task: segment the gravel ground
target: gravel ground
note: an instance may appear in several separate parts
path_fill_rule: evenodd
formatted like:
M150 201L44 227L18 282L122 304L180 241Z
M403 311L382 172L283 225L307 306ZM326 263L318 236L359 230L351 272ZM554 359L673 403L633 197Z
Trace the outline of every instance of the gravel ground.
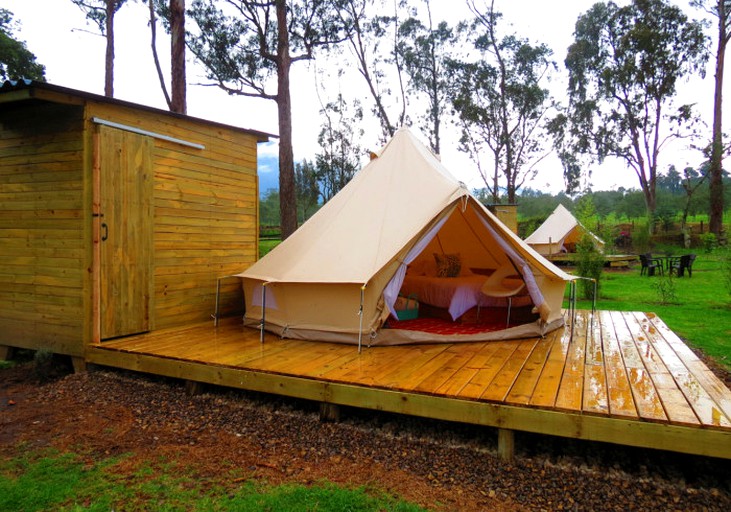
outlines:
M309 484L325 479L345 485L377 487L436 510L600 510L625 511L630 510L731 511L731 462L542 436L516 434L517 458L511 465L496 458L496 430L354 409L343 409L340 423L322 423L315 403L211 387L191 397L180 382L126 372L106 370L60 376L50 382L38 383L29 364L0 371L0 456L12 456L22 446L83 450L98 457L131 452L136 460L173 459L196 467L198 478L215 480L225 468L245 468L249 477L272 483L288 482Z

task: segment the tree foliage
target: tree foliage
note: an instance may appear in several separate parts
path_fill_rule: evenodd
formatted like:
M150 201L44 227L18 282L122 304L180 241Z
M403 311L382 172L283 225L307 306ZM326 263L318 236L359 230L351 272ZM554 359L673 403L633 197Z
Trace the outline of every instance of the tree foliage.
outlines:
M189 38L189 48L206 67L207 76L216 85L231 94L269 99L277 102L279 131L280 199L282 235L286 239L297 227L297 216L292 135L290 69L293 63L312 59L317 49L343 40L347 29L340 14L338 0L194 0L190 14L198 28L198 32Z
M679 81L692 74L702 74L707 57L706 40L700 23L689 20L678 7L670 5L664 0L634 0L623 8L612 2L597 3L577 20L575 31L575 41L570 45L565 63L569 73L569 104L566 112L555 119L551 126L556 136L558 154L564 158L565 175L570 187L580 175L581 162L575 155L589 155L599 161L610 156L622 159L637 175L649 215L654 214L656 207L656 182L661 151L672 138L693 136L692 127L697 118L691 105L672 106Z
M555 66L551 59L552 51L544 44L535 45L515 35L498 36L498 22L501 16L494 8L494 1L484 13L470 0L469 4L476 16L471 32L474 46L481 58L472 62L453 62L452 67L456 90L452 99L462 129L461 148L470 154L495 202L499 200L501 179L509 202L515 202L517 190L536 175L538 163L549 153L544 146L545 134L545 117L553 102L544 82ZM488 171L480 160L487 151L491 157L492 169Z
M408 90L426 97L428 106L425 113L419 117L421 126L425 128L432 150L439 155L441 151L441 131L447 112L449 92L451 80L448 69L456 41L455 33L444 20L434 25L429 0L425 0L426 13L426 24L414 15L401 23L398 30L399 36L395 52L400 56L403 68L409 79Z
M318 183L317 171L314 164L306 159L295 165L295 183L297 195L298 218L298 222L303 223L313 214L317 207L320 193Z
M0 9L0 80L16 80L24 78L40 81L45 81L45 67L36 61L36 56L26 47L26 43L15 38L15 32L17 24L13 22L13 13L6 9Z
M384 0L343 0L340 12L342 23L349 27L347 43L355 62L356 68L366 84L373 103L372 112L380 124L383 142L390 138L398 127L405 124L407 109L407 99L404 85L401 58L396 49L399 45L399 13L404 11L411 12L407 5L407 0L398 0L393 2L393 14L384 14L390 1Z
M359 101L355 101L352 108L342 95L338 95L337 100L329 103L321 110L323 121L318 138L320 149L316 156L316 173L320 197L323 202L327 202L349 182L360 167L360 160L363 150L358 141L362 140L364 132L362 128L363 113Z

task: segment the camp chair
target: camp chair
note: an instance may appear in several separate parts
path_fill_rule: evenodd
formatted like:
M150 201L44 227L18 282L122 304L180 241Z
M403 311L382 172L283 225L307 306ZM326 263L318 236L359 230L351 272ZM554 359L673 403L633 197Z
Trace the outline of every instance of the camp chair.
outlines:
M659 269L661 275L664 271L662 260L657 259L652 257L651 253L638 255L640 259L641 265L641 275L647 274L649 276L655 275L655 270Z
M518 294L525 286L525 282L521 279L505 279L516 274L515 267L511 264L506 264L494 271L482 286L481 293L489 297L504 298L508 298L508 307L506 325L508 328L512 303L512 297Z
M692 277L692 266L696 256L695 254L689 254L673 259L670 263L669 268L669 272L671 276L674 271L678 277L683 277L685 270L687 270L689 278Z

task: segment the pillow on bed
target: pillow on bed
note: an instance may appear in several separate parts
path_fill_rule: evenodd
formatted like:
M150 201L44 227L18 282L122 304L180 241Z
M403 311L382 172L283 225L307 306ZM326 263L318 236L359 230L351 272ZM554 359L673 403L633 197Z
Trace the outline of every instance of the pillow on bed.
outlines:
M436 266L434 262L427 259L420 259L410 264L407 268L407 274L415 276L432 276L436 275Z
M434 253L434 257L437 265L437 277L455 277L459 276L461 269L461 258L459 253L453 254L442 254Z

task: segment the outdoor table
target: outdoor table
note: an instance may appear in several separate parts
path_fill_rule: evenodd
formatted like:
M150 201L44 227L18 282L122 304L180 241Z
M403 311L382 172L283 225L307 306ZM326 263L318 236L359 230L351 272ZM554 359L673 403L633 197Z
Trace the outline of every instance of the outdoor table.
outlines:
M669 272L671 268L674 263L678 263L679 264L681 257L682 256L675 256L669 255L664 257L665 261L665 267L668 272Z

